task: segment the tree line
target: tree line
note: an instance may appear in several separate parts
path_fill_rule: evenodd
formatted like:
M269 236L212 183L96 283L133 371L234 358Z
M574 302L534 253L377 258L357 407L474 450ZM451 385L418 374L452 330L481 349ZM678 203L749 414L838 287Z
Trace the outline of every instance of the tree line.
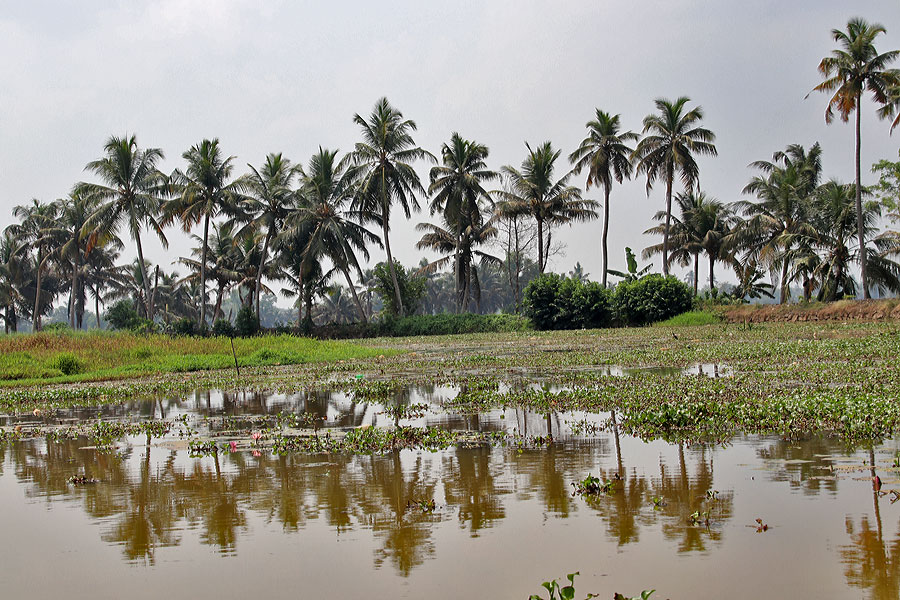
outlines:
M278 291L297 300L297 321L311 327L316 312L331 319L368 321L374 313L373 292L392 314L519 310L524 284L547 269L557 227L602 216L602 286L608 286L608 230L613 187L636 175L645 178L648 197L656 187L664 188L665 203L648 232L663 240L644 249L645 259L660 253L665 276L673 262L690 266L696 295L701 254L709 261L709 287L715 289L714 265L721 262L733 267L739 284L733 295L743 299L774 295L766 273L779 281L781 302L788 301L790 283L800 283L806 300L900 290L900 233L880 230L882 211L896 196L888 163L879 163L883 176L877 199L860 183L860 121L862 97L868 92L893 129L900 121L900 71L889 68L899 51L877 53L873 42L885 27L852 18L845 29L831 31L838 47L818 65L824 80L813 91L828 92L826 122L856 116L856 181L822 181L821 147L793 144L750 166L758 172L742 191L753 198L724 204L700 189L698 157L717 155L715 134L703 126L704 111L687 97L657 100L640 133L623 129L620 116L597 109L582 142L565 160L551 142L528 145L521 165L490 169L488 147L454 133L435 156L415 143L416 124L382 97L368 116L353 115L361 136L349 153L321 148L303 165L275 152L240 176L217 139L205 139L181 154L186 166L166 175L158 168L165 155L160 148L140 148L134 135L108 138L101 157L85 166L95 181L78 182L65 198L49 202L33 200L12 210L18 222L6 227L0 240L0 315L7 331L15 331L20 317L30 319L36 332L59 298L67 298L69 325L82 328L89 295L100 326L100 305L125 298L145 320L190 319L204 329L225 316L222 307L227 294L236 292L241 306L259 319L261 296ZM407 270L393 258L389 225L392 211L400 210L409 220L425 200L434 222L419 223L417 248L436 251L440 258ZM188 275L168 274L144 259L142 236L151 231L167 247L166 229L178 226L197 242L191 257L178 258ZM572 179L584 174L586 190L602 187L603 203L587 199ZM138 256L132 264L119 264L128 237ZM386 258L372 271L361 268L375 248ZM427 181L420 180L415 164L431 164ZM860 283L851 275L858 265Z

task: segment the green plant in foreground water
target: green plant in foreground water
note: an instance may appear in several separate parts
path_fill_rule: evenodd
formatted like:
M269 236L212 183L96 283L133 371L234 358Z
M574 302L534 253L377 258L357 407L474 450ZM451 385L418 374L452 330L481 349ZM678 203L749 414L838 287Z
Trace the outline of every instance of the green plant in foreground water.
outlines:
M547 600L573 600L575 596L574 581L575 576L580 574L576 572L566 575L570 585L564 586L560 586L556 579L542 583L542 586L548 591L549 595ZM539 595L533 594L529 596L529 600L543 600ZM599 596L596 594L588 594L585 598L585 600Z
M590 496L595 496L603 494L609 494L613 492L615 485L615 479L606 480L604 481L589 474L586 478L578 482L574 482L571 484L574 488L573 495Z
M629 598L619 593L615 593L613 600L647 600L656 590L643 590L640 596Z

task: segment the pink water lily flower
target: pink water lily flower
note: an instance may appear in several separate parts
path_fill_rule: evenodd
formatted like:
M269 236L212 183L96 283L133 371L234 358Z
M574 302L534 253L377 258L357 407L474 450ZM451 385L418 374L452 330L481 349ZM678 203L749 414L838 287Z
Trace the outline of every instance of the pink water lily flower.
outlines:
M231 453L236 452L237 448L237 444L236 441L232 441L229 443L230 451Z
M254 442L258 443L262 436L261 432L253 432L251 436Z

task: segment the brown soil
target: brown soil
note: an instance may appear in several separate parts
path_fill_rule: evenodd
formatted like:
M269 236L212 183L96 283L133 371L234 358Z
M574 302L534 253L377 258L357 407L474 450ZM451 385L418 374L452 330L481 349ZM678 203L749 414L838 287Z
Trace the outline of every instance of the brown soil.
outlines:
M790 322L847 320L862 321L876 321L894 319L900 320L900 299L887 299L885 300L845 300L829 303L787 304L783 305L748 305L724 307L721 312L726 320L733 323L750 322Z

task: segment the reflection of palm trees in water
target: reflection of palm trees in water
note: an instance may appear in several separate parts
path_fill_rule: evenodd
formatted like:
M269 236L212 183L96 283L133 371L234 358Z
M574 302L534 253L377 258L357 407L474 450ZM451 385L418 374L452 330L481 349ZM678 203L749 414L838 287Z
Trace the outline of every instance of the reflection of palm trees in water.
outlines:
M849 585L860 588L868 588L871 592L871 598L878 600L894 599L900 597L900 536L887 544L883 537L880 503L881 496L874 482L876 474L874 450L869 448L869 465L873 483L872 487L874 530L871 523L869 515L863 515L858 526L850 515L845 520L846 531L850 539L850 544L840 547L840 553L845 566L844 573Z
M444 459L442 468L446 505L458 507L458 516L461 527L467 523L472 537L476 537L481 529L491 526L505 517L505 511L500 495L509 491L498 491L495 475L492 468L492 460L493 452L491 448L482 447L469 450L459 449Z

